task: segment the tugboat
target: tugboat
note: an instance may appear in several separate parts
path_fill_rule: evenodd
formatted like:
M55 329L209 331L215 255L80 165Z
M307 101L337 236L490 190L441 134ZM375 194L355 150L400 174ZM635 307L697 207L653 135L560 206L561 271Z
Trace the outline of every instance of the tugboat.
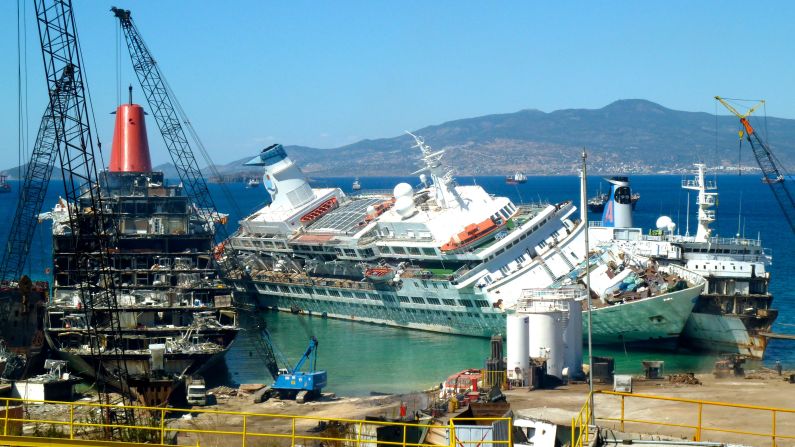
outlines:
M174 390L183 390L182 381L191 374L199 374L221 359L238 333L237 316L233 305L232 292L219 277L213 259L214 226L220 219L219 213L209 213L191 204L181 185L167 185L163 173L152 171L142 106L130 103L118 107L110 165L99 177L102 202L114 220L102 222L88 218L74 224L69 215L76 215L75 208L90 206L90 198L84 195L74 204L62 199L46 217L52 218L53 256L53 291L46 312L44 332L50 348L77 373L115 389L130 389L138 400L150 406L166 403ZM85 269L78 263L99 255L90 239L75 248L72 231L92 232L95 225L103 225L102 233L108 235L109 270L102 273ZM81 290L88 282L113 282L113 289L101 289L87 297Z
M8 175L0 175L0 193L7 193L11 192L11 186L7 181Z
M518 171L512 175L507 176L506 179L506 184L516 185L517 184L523 184L527 182L527 178L525 174L519 171Z
M247 180L246 185L247 188L257 188L259 187L261 183L259 179L257 178L251 178Z
M353 191L357 191L361 189L361 185L358 177L356 177L352 185L352 189Z

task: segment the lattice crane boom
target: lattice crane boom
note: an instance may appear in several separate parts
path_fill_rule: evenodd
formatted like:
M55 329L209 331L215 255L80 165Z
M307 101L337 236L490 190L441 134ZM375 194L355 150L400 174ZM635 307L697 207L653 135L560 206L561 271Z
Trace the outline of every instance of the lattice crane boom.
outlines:
M151 112L154 116L181 181L191 199L208 222L215 220L219 214L197 162L186 132L186 127L192 130L158 65L132 20L130 11L114 7L110 10L119 21L125 37L134 70L143 90ZM246 330L259 335L251 337L255 350L264 361L267 369L275 378L278 373L278 362L265 325L257 311L255 292L250 284L235 285L237 290L235 294L236 307L241 318L241 324ZM231 280L235 272L246 274L233 256L227 256L225 261L217 263L225 279ZM224 241L229 237L224 225L213 225L217 240ZM242 291L241 286L247 290Z
M739 118L743 128L739 133L740 139L744 136L750 145L756 160L763 174L763 181L769 185L773 194L790 226L791 230L795 233L795 196L788 186L784 168L780 164L770 149L758 135L748 119L751 114L764 104L762 100L743 114L739 112L723 98L716 96L714 97L732 113Z
M1 280L18 280L23 272L38 221L38 216L41 211L48 187L58 151L58 145L55 124L53 120L53 112L49 103L42 117L30 161L27 166L19 199L13 220L0 267ZM72 92L73 65L66 65L54 90L49 93L51 97L56 96L58 102L64 103L69 101L68 95Z
M111 240L116 234L115 221L105 207L101 196L96 156L100 152L98 142L96 151L90 123L92 117L72 4L72 0L34 0L36 16L48 90L52 92L61 90L61 94L50 95L49 110L63 176L64 193L68 211L71 248L74 254L77 287L89 327L96 342L88 345L95 360L101 357L97 326L101 323L110 328L107 352L115 349L116 371L97 371L97 376L116 383L125 398L132 393L129 387L126 361L121 354L121 327L114 281L108 274L111 270L109 249ZM99 300L105 301L110 310L101 322L97 313L92 311ZM67 85L60 85L60 76L67 71L71 71L71 82ZM68 92L62 91L68 85Z

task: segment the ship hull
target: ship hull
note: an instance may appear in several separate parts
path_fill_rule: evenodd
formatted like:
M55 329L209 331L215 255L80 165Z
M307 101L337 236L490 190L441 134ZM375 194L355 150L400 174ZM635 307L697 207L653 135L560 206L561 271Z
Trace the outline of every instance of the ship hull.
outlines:
M593 326L593 344L607 345L646 346L656 348L675 348L681 334L702 289L701 285L633 302L596 309L592 312ZM583 318L584 334L587 338L588 326L587 318Z
M763 358L767 343L766 337L759 335L752 334L740 318L736 316L724 314L713 314L692 312L683 331L682 344L690 348L713 352L739 354L758 359Z
M505 332L507 314L499 309L468 309L462 312L449 310L430 311L423 306L374 304L373 300L364 305L345 301L311 297L287 296L259 293L259 302L262 307L287 312L307 314L345 320L442 333L480 337L490 337L495 334ZM593 343L599 345L653 346L657 348L675 348L678 340L702 288L698 286L634 302L593 310L592 317L594 326ZM587 319L583 317L584 334L587 334Z

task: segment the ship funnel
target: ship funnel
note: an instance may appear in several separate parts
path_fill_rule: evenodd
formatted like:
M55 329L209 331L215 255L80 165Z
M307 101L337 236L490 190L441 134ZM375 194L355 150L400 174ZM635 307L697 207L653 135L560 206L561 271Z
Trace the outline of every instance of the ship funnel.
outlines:
M606 180L611 184L611 190L610 195L603 212L602 221L602 225L606 227L623 228L629 228L633 227L632 209L632 196L628 178L626 177L613 177Z
M109 171L114 172L151 172L152 169L145 123L144 110L140 105L134 104L130 100L130 103L119 106L116 111L116 118Z
M288 210L297 208L314 199L315 195L302 172L287 155L281 144L274 144L263 149L259 155L246 163L245 166L260 166L264 167L263 183L271 198L271 208Z

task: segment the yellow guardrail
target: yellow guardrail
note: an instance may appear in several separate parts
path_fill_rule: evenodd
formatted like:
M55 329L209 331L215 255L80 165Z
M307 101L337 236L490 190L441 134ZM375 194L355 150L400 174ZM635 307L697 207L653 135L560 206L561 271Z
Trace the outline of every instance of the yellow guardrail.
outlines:
M705 431L760 437L767 437L771 439L771 446L776 447L776 439L795 439L795 431L782 433L777 426L777 419L779 415L784 414L792 415L795 420L795 409L771 407L700 400L642 394L627 393L603 390L594 393L610 396L620 396L621 400L620 408L621 412L619 418L605 417L595 417L599 420L619 422L619 430L624 431L626 423L633 423L694 429L693 441L702 441L702 435ZM638 419L626 417L625 402L626 398L641 399L647 399L688 404L695 406L695 424ZM771 430L762 432L714 426L705 424L704 417L704 407L729 408L756 411L770 412ZM790 423L788 428L795 429L795 423ZM737 423L743 420L738 418ZM576 447L580 445L571 444Z
M184 409L77 402L49 401L14 398L0 398L4 408L2 440L4 445L36 445L48 442L52 445L90 445L92 441L99 445L127 445L145 443L149 445L167 445L176 434L192 434L191 445L201 446L203 442L223 446L239 445L243 447L255 445L306 447L313 445L369 447L380 445L410 447L429 447L443 445L450 447L489 447L512 446L512 418L453 418L444 425L276 414L199 409ZM377 440L376 428L395 427L397 440ZM437 438L446 440L445 444L414 442L432 430L436 430ZM470 439L462 434L468 433L465 425L484 426L481 439ZM506 433L502 434L494 422L504 421ZM322 422L326 428L313 433L308 430L320 427ZM126 420L136 420L134 425L127 424ZM190 420L185 420L183 415L191 415ZM32 438L36 444L29 444ZM278 420L284 423L273 424Z
M589 393L588 397L578 413L572 418L571 429L571 447L583 447L589 445L590 437L591 416L592 414L591 409L592 395Z

